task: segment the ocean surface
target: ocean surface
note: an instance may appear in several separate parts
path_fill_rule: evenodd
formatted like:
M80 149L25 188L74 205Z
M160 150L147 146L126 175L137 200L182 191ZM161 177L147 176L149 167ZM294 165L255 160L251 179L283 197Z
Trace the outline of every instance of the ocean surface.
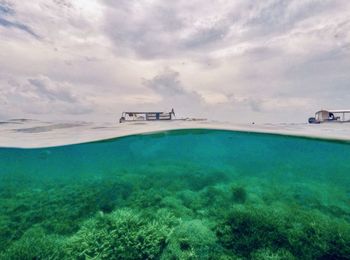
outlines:
M345 142L247 132L201 129L186 129L134 135L101 141L55 147L30 149L10 148L0 148L0 259L350 259L350 142Z

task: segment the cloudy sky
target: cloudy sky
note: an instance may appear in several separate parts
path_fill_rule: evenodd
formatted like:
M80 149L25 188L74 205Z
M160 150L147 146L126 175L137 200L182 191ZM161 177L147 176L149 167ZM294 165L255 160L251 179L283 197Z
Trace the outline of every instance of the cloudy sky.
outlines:
M319 108L350 108L350 0L213 0L209 1L189 0L168 1L150 0L0 0L0 119L19 117L51 119L96 120L115 121L122 110L169 110L173 107L179 116L198 116L238 122L303 122Z

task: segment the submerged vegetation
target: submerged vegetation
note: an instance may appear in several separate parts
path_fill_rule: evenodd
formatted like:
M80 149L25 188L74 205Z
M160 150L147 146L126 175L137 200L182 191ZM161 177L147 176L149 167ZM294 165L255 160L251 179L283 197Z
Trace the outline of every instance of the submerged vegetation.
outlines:
M127 166L114 161L87 168L89 161L81 161L73 167L63 165L67 157L62 157L61 169L57 168L57 159L49 159L59 153L54 150L44 156L41 150L15 151L20 158L27 156L37 159L36 163L46 167L39 170L23 160L18 167L3 167L0 171L0 259L223 259L348 259L350 254L350 197L348 167L339 160L333 167L333 172L312 175L315 169L303 168L300 161L287 161L283 157L272 167L254 167L263 163L257 158L254 165L247 167L248 163L237 159L240 152L246 155L249 149L243 145L247 138L256 138L251 150L258 149L265 154L269 148L287 140L252 136L234 136L240 147L227 149L226 142L233 134L220 135L214 132L225 145L217 149L218 142L207 144L205 148L184 150L190 144L181 142L182 135L157 137L158 145L148 146L152 136L132 137L129 147L118 141L104 143L103 149L99 149L99 143L81 145L80 149L89 154L85 149L93 149L97 158L102 151L109 160L114 156L108 152L122 147L128 161ZM338 159L349 158L350 146L327 143L328 151L333 149ZM162 156L164 147L170 150L172 140L183 149L183 154L175 158L171 156ZM191 138L199 138L196 143L213 138L209 132L197 136L192 133ZM13 156L13 152L2 149L0 153L0 163L7 156ZM304 140L299 144L320 145L318 141ZM132 157L139 147L144 147L139 158ZM67 147L65 153L69 158L72 148ZM214 162L207 161L220 154ZM150 153L158 159L150 159ZM290 156L297 157L295 150ZM312 158L307 152L305 158ZM25 170L31 173L26 176Z

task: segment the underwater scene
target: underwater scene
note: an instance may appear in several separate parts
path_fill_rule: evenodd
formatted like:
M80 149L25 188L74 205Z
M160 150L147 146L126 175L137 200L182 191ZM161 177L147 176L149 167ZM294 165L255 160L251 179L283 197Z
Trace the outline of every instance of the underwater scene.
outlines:
M350 143L297 137L217 130L193 129L189 130L177 130L129 136L103 141L56 147L32 149L0 148L0 259L230 259L350 259Z

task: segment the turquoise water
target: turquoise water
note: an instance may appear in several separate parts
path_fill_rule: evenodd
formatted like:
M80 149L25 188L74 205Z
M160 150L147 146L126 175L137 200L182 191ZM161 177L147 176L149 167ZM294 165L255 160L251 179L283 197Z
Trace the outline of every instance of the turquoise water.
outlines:
M0 148L0 259L247 259L350 259L350 143L274 135L212 130L177 130L152 134L138 135L97 142L48 148L32 149Z

